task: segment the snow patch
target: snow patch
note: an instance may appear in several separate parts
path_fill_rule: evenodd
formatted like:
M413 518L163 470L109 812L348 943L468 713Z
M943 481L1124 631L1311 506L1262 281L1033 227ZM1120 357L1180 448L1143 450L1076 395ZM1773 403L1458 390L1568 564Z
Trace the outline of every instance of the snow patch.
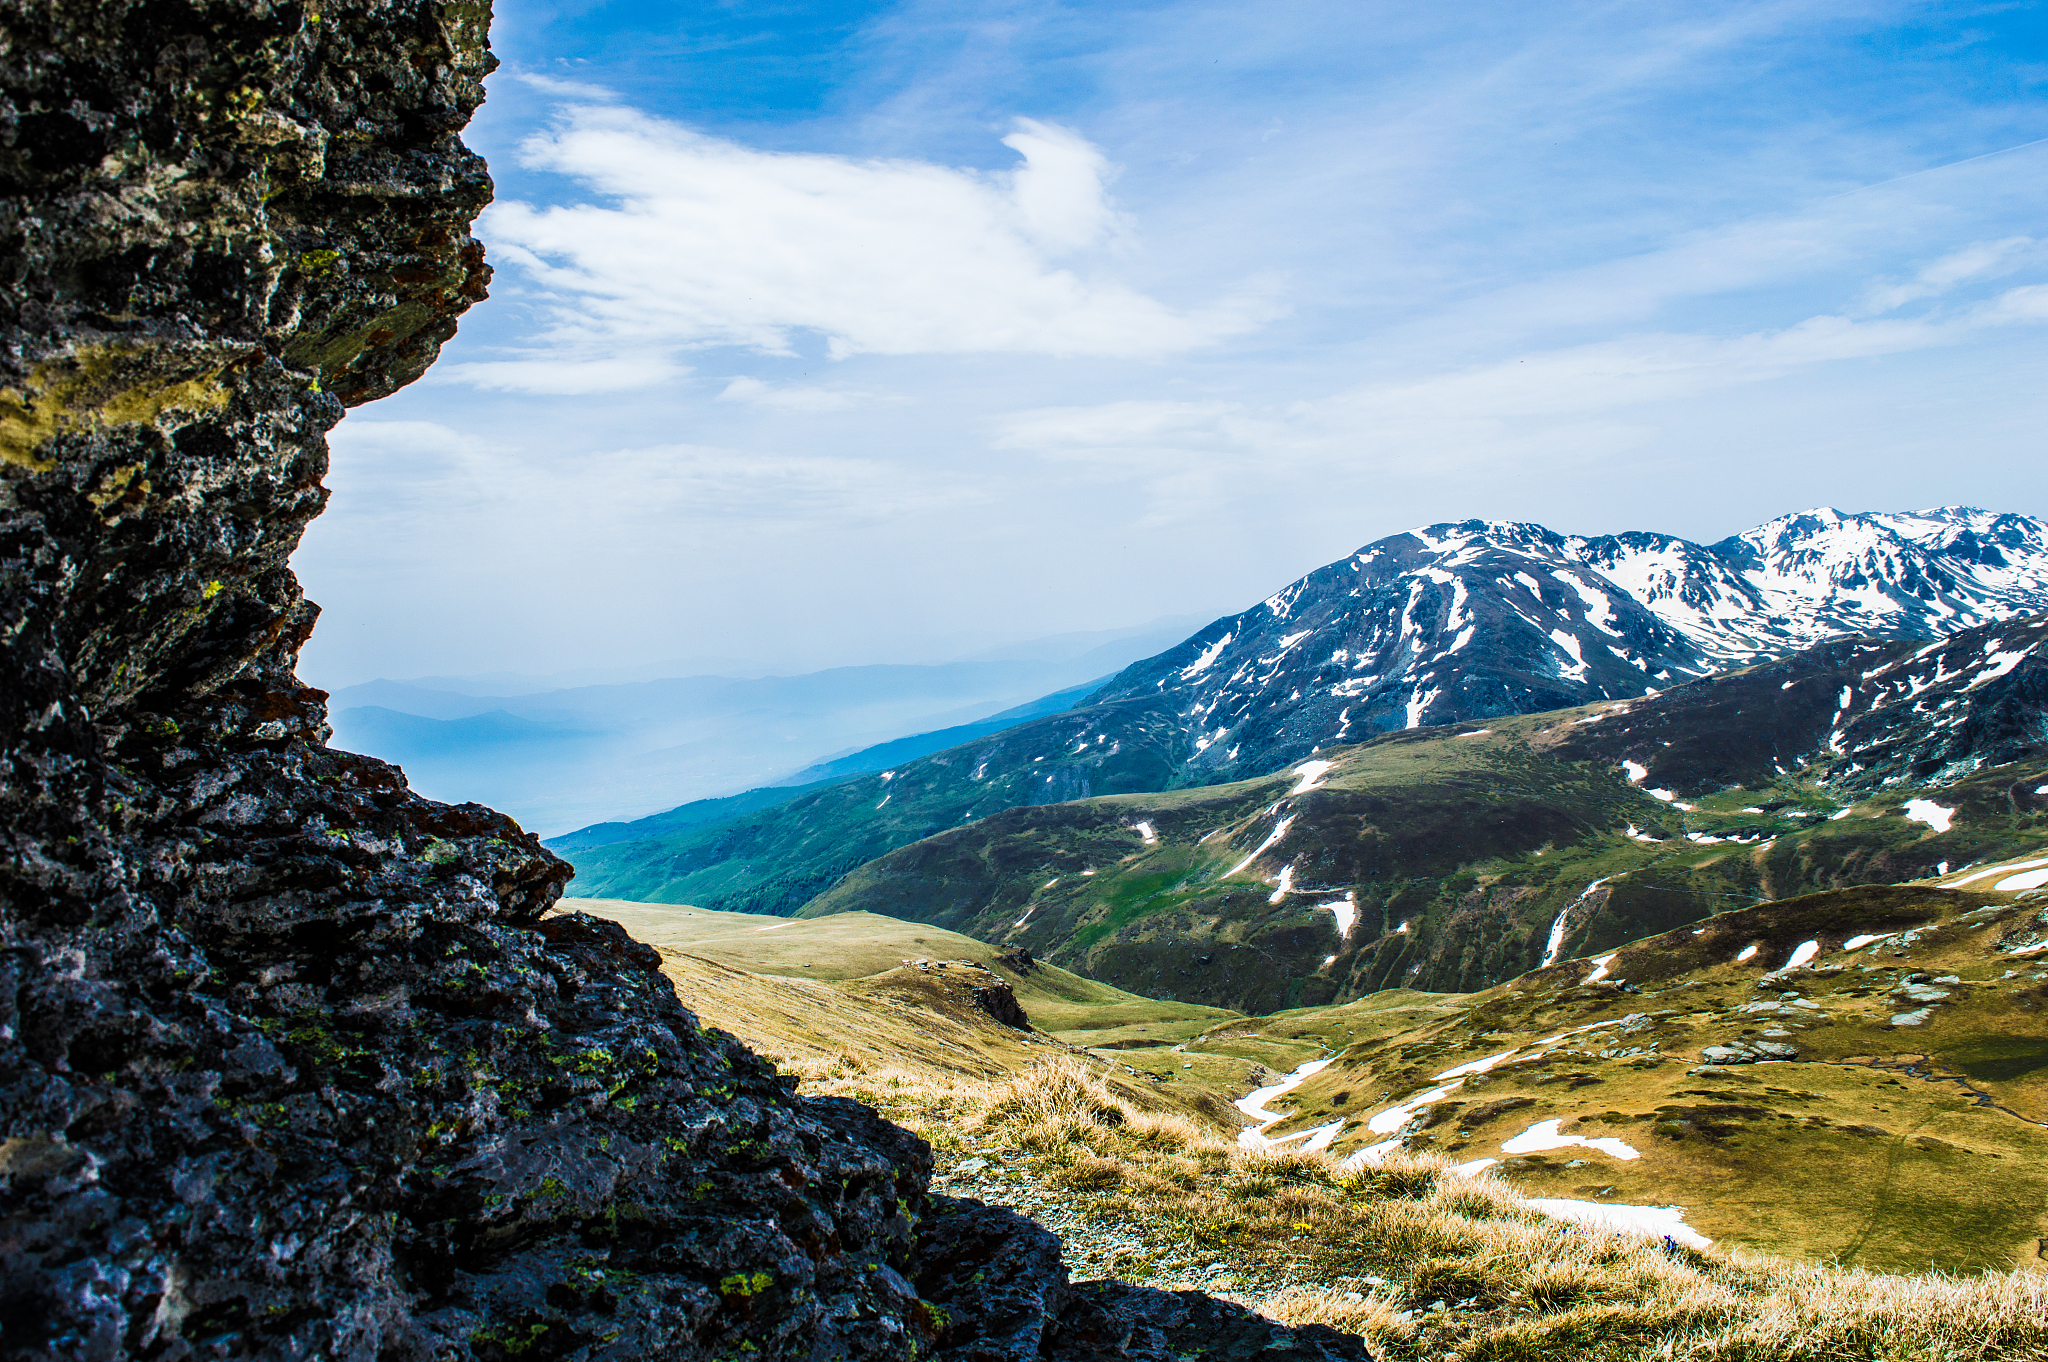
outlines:
M1524 1203L1547 1216L1609 1233L1665 1237L1695 1249L1705 1249L1714 1242L1686 1225L1684 1219L1686 1208L1679 1206L1649 1206L1613 1204L1554 1198L1531 1198Z
M1575 636L1562 630L1551 630L1549 637L1557 648L1571 657L1572 665L1560 667L1557 672L1563 678L1576 681L1584 681L1587 673L1587 665L1583 658L1580 642Z
M1232 640L1234 633L1226 632L1223 636L1207 647L1195 661L1179 673L1181 680L1191 680L1203 673L1213 664Z
M1157 843L1158 839L1156 832L1149 821L1140 821L1131 826L1140 834L1142 843L1146 845L1153 845Z
M1738 962L1744 962L1754 957L1760 949L1757 944L1753 943L1744 948L1734 959Z
M1927 799L1913 799L1904 804L1905 816L1910 821L1920 821L1930 826L1936 833L1945 833L1950 830L1951 822L1956 811L1952 808L1945 808Z
M1332 912L1343 939L1348 940L1358 920L1358 912L1355 901L1355 891L1347 891L1345 898L1315 906Z
M1371 1116L1367 1122L1367 1128L1374 1134L1389 1134L1401 1128L1419 1110L1440 1101L1463 1086L1463 1079L1457 1079L1425 1091Z
M1272 1125L1284 1120L1293 1113L1277 1112L1267 1109L1265 1105L1299 1086L1334 1061L1333 1057L1304 1063L1277 1083L1256 1089L1232 1104L1258 1126L1239 1131L1238 1144L1248 1147L1266 1147L1286 1141L1266 1139L1263 1132ZM1314 1132L1303 1132L1286 1140L1296 1139Z
M2048 857L2015 862L1985 870L1979 871L1951 881L1947 887L1956 888L1969 884L1977 880L2004 873L2027 870L2048 865Z
M1294 818L1294 814L1281 819L1266 839L1254 851L1226 873L1225 879L1240 872L1259 856L1282 839Z
M1553 921L1550 930L1546 951L1540 967L1548 967L1556 961L1565 938L1568 914L1596 890L1606 883L1609 877L1604 877L1589 884L1581 894L1562 909Z
M1631 760L1625 760L1621 763L1631 784L1640 784L1646 777L1648 773L1646 767ZM1669 792L1665 792L1661 797L1670 798Z
M1337 764L1327 760L1310 760L1293 768L1293 773L1302 777L1301 782L1288 792L1290 796L1298 795L1319 787L1325 775Z
M2048 869L2027 871L1996 882L1993 887L1996 891L2007 892L2015 892L2033 889L2048 883Z
M1521 1052L1519 1047L1458 1065L1434 1075L1435 1080L1446 1080L1476 1074L1486 1073L1499 1064Z
M1817 956L1820 948L1817 940L1809 940L1799 944L1781 969L1787 970L1803 966Z
M1595 967L1581 983L1589 984L1606 977L1610 963L1620 952L1614 952L1602 957L1596 958L1593 962Z
M1549 1119L1532 1124L1521 1134L1503 1142L1500 1148L1504 1154L1524 1154L1568 1147L1585 1147L1594 1149L1624 1160L1633 1160L1641 1157L1639 1152L1618 1138L1565 1135L1560 1132L1562 1119Z

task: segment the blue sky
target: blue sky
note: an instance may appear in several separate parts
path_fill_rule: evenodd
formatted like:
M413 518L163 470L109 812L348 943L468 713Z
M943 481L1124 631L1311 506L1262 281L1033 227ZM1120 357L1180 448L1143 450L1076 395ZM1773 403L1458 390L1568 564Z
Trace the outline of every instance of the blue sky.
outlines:
M499 70L468 140L491 160L499 199L480 225L498 280L427 380L349 417L335 434L334 502L295 560L325 614L303 669L312 681L736 658L779 669L947 658L1006 639L1239 609L1309 569L1406 526L1476 516L1535 520L1571 532L1659 529L1709 541L1803 506L1893 510L1954 502L2048 513L2048 5L1863 3L1393 4L510 4L498 5Z

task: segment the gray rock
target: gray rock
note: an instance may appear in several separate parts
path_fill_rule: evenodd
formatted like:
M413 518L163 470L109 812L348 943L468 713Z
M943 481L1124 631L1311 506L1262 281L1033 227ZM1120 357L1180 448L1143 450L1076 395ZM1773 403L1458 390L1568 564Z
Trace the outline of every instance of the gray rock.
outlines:
M1931 1009L1924 1007L1917 1010L1891 1015L1890 1024L1896 1027L1912 1027L1924 1024L1931 1016Z
M392 765L327 748L326 697L293 674L317 615L288 566L303 529L325 504L326 434L347 408L391 393L422 374L491 277L469 225L492 194L484 164L458 140L492 66L482 0L193 0L7 0L0 77L0 266L0 872L0 1113L8 1194L0 1203L0 1358L328 1358L341 1362L594 1357L901 1360L933 1354L945 1309L917 1290L954 1291L972 1260L989 1347L1068 1329L1057 1240L1012 1216L990 1242L987 1220L929 1195L926 1145L852 1101L797 1098L791 1080L683 1007L652 950L595 917L549 914L572 871L503 814L419 798ZM1274 1358L1364 1357L1329 1331L1288 1331L1202 1297L1093 1295L1087 1316L1204 1357L1205 1339L1267 1339ZM1023 1025L1006 983L974 975L979 1007Z

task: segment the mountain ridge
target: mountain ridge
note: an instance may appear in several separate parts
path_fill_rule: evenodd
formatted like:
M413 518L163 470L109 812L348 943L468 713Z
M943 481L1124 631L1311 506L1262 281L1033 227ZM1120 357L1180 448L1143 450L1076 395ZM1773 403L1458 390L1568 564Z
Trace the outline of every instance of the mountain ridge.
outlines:
M2028 517L1962 509L1874 516L1798 512L1708 547L1649 533L1578 539L1522 523L1473 521L1389 537L1307 575L1245 612L1216 621L1172 649L1125 669L1082 704L898 766L886 781L852 782L684 832L585 851L556 841L579 864L579 893L789 914L866 860L1005 809L1252 780L1339 746L1419 723L1470 722L1634 697L1728 667L1691 640L1689 619L1740 617L1745 633L1720 625L1738 656L1772 628L1785 639L1831 629L1830 602L1846 591L1875 619L1874 581L1900 582L1894 624L1952 632L1963 627L1962 586L1974 581L1971 610L1986 615L2048 605L2048 525ZM1353 636L1391 639L1387 675L1357 669ZM1627 574L1672 617L1660 616L1582 561L1594 557ZM1377 552L1385 599L1367 599L1358 560ZM1817 600L1799 620L1773 617L1774 601ZM1754 581L1737 573L1749 562L1779 565Z
M1215 621L1176 647L1119 672L1092 700L1164 697L1187 724L1194 747L1184 785L1259 773L1371 732L1436 725L1622 698L1808 647L1829 637L1932 637L2048 608L2048 523L2024 516L1953 506L1920 512L1847 514L1829 509L1793 513L1708 546L1648 531L1595 537L1568 536L1531 523L1476 520L1442 523L1388 536L1302 577L1244 612Z
M881 909L1016 947L1133 991L1254 1011L1338 1001L1398 985L1446 992L1488 987L1551 961L1697 921L1727 907L1849 885L1920 879L2048 836L2048 615L1978 627L1933 644L1839 639L1775 661L1627 700L1495 720L1381 734L1266 776L1221 784L1018 808L934 835L860 866L800 910L800 916Z

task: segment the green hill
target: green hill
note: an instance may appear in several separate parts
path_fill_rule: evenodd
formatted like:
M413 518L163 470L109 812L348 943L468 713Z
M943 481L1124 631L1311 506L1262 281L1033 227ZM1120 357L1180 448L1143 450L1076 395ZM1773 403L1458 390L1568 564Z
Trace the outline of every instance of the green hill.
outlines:
M2032 745L2042 667L1980 681L1984 639L1960 635L1937 650L1848 642L1633 701L1386 736L1277 775L1220 786L1019 808L929 838L861 866L803 908L806 917L858 909L929 922L1008 944L1138 992L1260 1011L1345 1000L1398 985L1452 993L1486 988L1563 955L1605 948L1733 908L1843 885L1911 880L2048 842L2048 755Z

